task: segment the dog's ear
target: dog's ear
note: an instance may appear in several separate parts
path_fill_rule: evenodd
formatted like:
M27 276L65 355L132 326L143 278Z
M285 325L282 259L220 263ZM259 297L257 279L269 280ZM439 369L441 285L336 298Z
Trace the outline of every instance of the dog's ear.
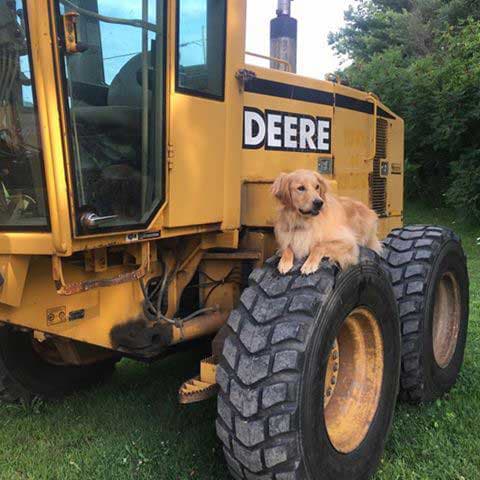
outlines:
M319 182L321 190L323 193L324 194L330 193L330 186L326 179L319 173L318 172L314 172L316 177Z
M292 206L292 200L289 185L290 187L290 182L289 175L285 173L281 173L277 178L273 184L271 190L272 194L286 206Z

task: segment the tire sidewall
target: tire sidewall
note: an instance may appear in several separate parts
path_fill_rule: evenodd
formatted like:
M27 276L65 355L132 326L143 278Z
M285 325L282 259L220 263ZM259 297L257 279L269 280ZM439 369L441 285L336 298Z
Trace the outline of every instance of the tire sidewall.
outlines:
M300 392L300 435L306 478L313 479L318 477L318 472L322 472L322 478L339 480L355 478L367 478L375 471L383 451L386 438L391 426L398 390L400 370L400 331L397 308L392 289L386 276L380 268L372 265L358 265L339 275L337 284L329 299L320 310L309 338L309 344L305 354L303 380ZM333 343L344 321L351 312L359 306L365 307L372 311L378 319L384 342L384 375L378 408L366 437L357 449L348 454L339 453L331 444L325 425L323 406L324 379L326 366Z
M462 365L463 361L468 329L469 303L469 285L467 268L463 251L458 242L449 241L442 246L428 278L425 302L425 319L423 343L425 364L423 368L425 381L425 401L432 400L450 389L455 383ZM437 288L442 277L445 272L450 272L455 276L459 286L461 307L460 327L455 352L448 366L443 369L436 363L433 346L433 330L434 310Z

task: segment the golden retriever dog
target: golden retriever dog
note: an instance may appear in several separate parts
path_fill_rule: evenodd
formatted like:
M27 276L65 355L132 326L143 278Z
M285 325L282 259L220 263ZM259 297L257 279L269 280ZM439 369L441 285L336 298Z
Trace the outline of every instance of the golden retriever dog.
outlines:
M338 197L331 192L328 184L319 173L307 170L298 170L288 174L283 173L277 178L272 187L272 192L282 205L275 226L275 233L281 256L278 269L283 275L292 269L295 259L306 259L301 268L301 273L307 275L317 272L323 257L339 264L342 269L359 262L359 244L380 253L382 247L377 235L378 218L375 212L360 202L346 197Z

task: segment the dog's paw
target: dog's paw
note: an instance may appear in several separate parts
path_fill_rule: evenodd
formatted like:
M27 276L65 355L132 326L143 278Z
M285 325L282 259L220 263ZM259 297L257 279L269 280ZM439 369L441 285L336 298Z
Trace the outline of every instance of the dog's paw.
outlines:
M282 258L279 263L277 269L278 267L278 271L282 274L285 274L289 272L293 267L293 262L291 261L286 260Z
M315 261L307 260L303 265L301 268L301 273L304 275L309 275L314 273L319 269L320 265L319 263Z

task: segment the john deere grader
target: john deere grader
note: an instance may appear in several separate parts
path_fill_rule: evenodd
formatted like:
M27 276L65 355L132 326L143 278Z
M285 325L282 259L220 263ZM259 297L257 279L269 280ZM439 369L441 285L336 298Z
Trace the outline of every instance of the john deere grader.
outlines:
M246 0L0 0L0 396L5 402L30 401L36 397L55 397L108 378L121 357L152 361L163 357L175 344L214 335L212 356L201 363L198 377L184 382L178 396L184 404L218 395L217 431L232 476L237 479L288 480L368 479L378 465L391 424L397 397L415 403L434 400L449 390L456 381L463 360L468 318L468 276L460 239L450 229L425 225L403 226L404 124L373 94L351 89L332 75L322 81L295 75L297 22L290 14L290 1L279 1L277 16L272 20L270 69L245 64ZM301 168L320 171L338 193L361 200L378 213L384 246L383 258L364 248L359 264L343 271L325 258L317 272L304 277L297 266L285 276L278 273L274 234L275 204L269 189L277 175Z

